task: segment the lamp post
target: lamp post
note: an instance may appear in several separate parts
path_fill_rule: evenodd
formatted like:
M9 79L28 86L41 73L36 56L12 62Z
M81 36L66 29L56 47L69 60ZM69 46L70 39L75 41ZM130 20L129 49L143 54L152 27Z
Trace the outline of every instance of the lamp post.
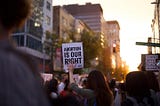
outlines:
M45 55L44 44L43 45L43 72L45 72Z
M43 61L42 72L45 72L45 47L44 38L42 38L42 49L43 57Z

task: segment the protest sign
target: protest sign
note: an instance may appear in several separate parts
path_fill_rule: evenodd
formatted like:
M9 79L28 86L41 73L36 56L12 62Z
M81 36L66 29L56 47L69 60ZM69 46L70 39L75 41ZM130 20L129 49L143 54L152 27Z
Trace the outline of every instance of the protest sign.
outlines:
M63 56L62 54L63 58L63 67L66 71L67 70L67 66L70 64L73 64L74 66L74 68L83 68L84 66L83 60L84 62L83 53L83 49L82 42L78 42L76 43L63 43L62 46L62 52Z
M145 71L159 71L160 69L160 67L156 64L159 62L160 58L160 54L142 54L141 57L142 70Z

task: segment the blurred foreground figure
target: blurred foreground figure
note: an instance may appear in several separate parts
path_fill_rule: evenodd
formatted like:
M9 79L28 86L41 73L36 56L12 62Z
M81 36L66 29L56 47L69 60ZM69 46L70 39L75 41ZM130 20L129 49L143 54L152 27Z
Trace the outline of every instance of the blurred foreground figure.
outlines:
M13 46L10 35L15 29L20 28L24 23L30 14L31 6L31 0L5 0L0 3L0 105L3 106L49 106L49 104L45 94L42 87L42 80L37 70L37 66L33 60L26 54L15 49L17 48Z
M126 99L122 102L122 106L159 106L158 103L157 95L153 95L152 91L151 93L151 88L153 92L153 87L151 87L148 80L149 76L150 75L148 75L143 71L133 71L135 72L131 72L127 74L126 79L126 83L125 81L126 87L127 96Z

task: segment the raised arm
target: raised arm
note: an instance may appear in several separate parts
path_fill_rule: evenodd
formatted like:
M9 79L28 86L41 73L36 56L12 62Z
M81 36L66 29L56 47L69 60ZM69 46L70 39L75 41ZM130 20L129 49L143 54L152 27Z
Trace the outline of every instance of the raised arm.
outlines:
M71 83L75 83L73 77L74 65L73 64L69 64L68 66L69 76L69 81L70 85Z

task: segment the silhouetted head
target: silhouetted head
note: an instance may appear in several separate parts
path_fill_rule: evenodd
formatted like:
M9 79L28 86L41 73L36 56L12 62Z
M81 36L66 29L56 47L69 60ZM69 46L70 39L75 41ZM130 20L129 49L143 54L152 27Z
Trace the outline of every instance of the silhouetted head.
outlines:
M2 0L2 2L0 4L0 25L2 25L6 30L10 30L16 27L17 28L18 28L23 24L25 20L29 15L31 12L31 7L32 3L31 0Z
M150 95L149 90L148 82L147 77L145 73L146 72L140 71L133 71L135 72L131 72L127 74L126 79L126 90L129 96L138 97L142 97Z
M109 84L111 89L114 89L116 85L116 80L113 78L110 82Z

